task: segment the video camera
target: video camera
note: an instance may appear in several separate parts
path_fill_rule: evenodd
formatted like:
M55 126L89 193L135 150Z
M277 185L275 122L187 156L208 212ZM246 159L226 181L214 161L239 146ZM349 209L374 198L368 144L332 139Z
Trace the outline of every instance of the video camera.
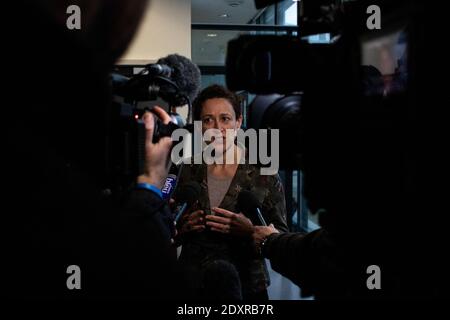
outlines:
M146 111L150 112L155 104L167 103L168 112L172 120L169 124L165 124L155 116L155 127L153 137L153 144L163 137L170 137L175 129L186 127L184 121L178 114L171 112L172 107L188 106L188 122L191 112L191 101L196 95L200 86L200 70L190 60L177 54L173 54L161 59L157 63L145 65L141 72L129 78L116 73L111 75L111 82L114 99L108 123L110 123L108 141L107 161L108 165L107 171L111 187L116 190L121 191L132 183L138 175L143 174L145 159L145 143L146 131L142 116Z
M379 129L394 130L394 122L400 118L409 92L413 91L411 62L416 54L415 45L414 18L419 11L417 1L380 1L304 0L299 3L299 24L297 34L283 36L261 35L243 35L229 42L226 63L226 85L232 90L245 90L258 95L248 107L247 126L256 129L280 129L280 168L285 169L297 169L304 164L304 156L306 148L317 155L328 156L342 152L343 141L358 144L354 137L359 132ZM309 35L329 34L330 43L309 43ZM256 0L256 7L260 8L278 2L273 0ZM382 27L372 26L371 19L380 19ZM373 18L371 8L380 8L379 15ZM330 150L325 154L324 149Z

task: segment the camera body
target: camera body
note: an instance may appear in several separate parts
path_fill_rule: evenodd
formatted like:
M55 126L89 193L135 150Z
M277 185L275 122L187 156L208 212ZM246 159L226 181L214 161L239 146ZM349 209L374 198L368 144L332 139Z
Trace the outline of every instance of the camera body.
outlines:
M372 134L368 131L394 130L405 109L393 105L407 105L408 96L413 90L411 62L414 56L414 17L418 10L415 2L398 1L394 4L387 1L302 1L302 10L297 36L244 35L228 43L226 80L230 90L245 90L258 95L248 108L247 123L249 127L257 129L280 129L280 168L285 169L297 169L305 165L304 153L328 156L323 150L328 149L331 154L339 154L339 149L345 145L350 149L358 148L364 135L357 132ZM369 16L368 7L378 4L381 9L382 29L368 29ZM328 32L331 41L327 43L309 43L307 36ZM264 4L276 1L258 1Z
M307 267L298 273L305 278L302 289L310 289L317 297L330 295L329 289L339 288L338 296L345 292L342 288L346 287L358 297L376 293L367 291L361 280L363 270L373 263L382 266L388 285L377 292L383 297L408 297L412 288L408 279L416 276L420 283L413 291L423 295L435 294L437 282L428 280L429 273L436 273L440 279L445 269L438 269L430 261L441 260L428 250L445 242L434 228L427 233L423 216L429 217L430 207L437 208L439 190L429 170L443 171L432 156L440 148L433 144L438 135L425 126L430 119L434 127L438 117L433 102L442 91L437 89L436 71L441 73L446 60L436 59L436 44L429 39L439 31L428 20L438 21L434 4L427 8L424 1L358 1L344 1L336 10L336 19L324 15L322 21L318 15L301 17L297 36L278 38L267 36L244 36L229 43L227 62L227 85L234 90L246 90L259 95L249 107L248 122L251 127L280 129L280 167L284 169L303 170L302 190L311 213L319 212L319 224L324 232L326 245L321 248L319 239L301 242L306 246L311 245L312 256L301 256ZM329 44L313 44L303 40L304 36L328 32L331 40ZM381 20L380 28L369 28L372 14L368 9L374 5L378 6ZM299 96L298 103L291 103L286 97ZM314 5L315 0L302 0L303 5ZM340 274L348 275L344 282L339 283ZM265 4L275 1L259 0ZM329 284L322 279L331 279ZM418 230L424 234L416 235Z
M380 212L397 214L397 222L403 221L398 213L411 203L420 186L411 170L418 166L411 146L415 145L416 128L420 125L418 101L426 101L418 72L427 66L424 58L421 19L423 3L419 1L395 1L346 1L335 11L338 18L324 20L301 18L308 23L300 27L297 36L242 36L229 43L227 61L227 85L232 90L245 90L258 95L248 107L247 122L249 128L279 130L279 169L284 170L303 170L303 192L312 213L325 208L329 214L320 214L319 223L333 233L342 234L344 230L363 230L360 236L366 239L373 231L383 229L382 220L370 219ZM367 29L368 7L377 3L381 10L381 29ZM329 30L331 42L325 44L308 43L305 37L330 27L329 21L335 22Z
M115 74L111 76L112 81L113 99L109 115L109 133L107 137L107 173L110 189L120 193L127 189L140 174L144 173L146 133L145 125L142 117L145 112L151 112L156 100L160 98L169 104L169 108L184 101L190 107L190 97L184 96L177 84L171 79L170 67L163 65L151 64L146 66L142 72L130 78ZM168 111L173 120L166 125L154 114L155 124L152 142L156 143L163 137L170 137L173 131L185 126L180 117Z

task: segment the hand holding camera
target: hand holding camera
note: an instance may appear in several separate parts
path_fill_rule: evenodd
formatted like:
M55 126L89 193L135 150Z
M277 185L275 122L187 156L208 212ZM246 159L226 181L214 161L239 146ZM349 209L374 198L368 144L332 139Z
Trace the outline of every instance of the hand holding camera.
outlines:
M138 177L138 183L148 183L160 188L162 188L170 167L170 153L172 142L171 137L162 137L158 142L154 143L153 140L154 128L155 130L156 117L150 112L146 112L143 117L143 120L145 124L146 135L145 146L145 160L144 173ZM161 108L156 106L153 111L164 124L168 124L172 118Z

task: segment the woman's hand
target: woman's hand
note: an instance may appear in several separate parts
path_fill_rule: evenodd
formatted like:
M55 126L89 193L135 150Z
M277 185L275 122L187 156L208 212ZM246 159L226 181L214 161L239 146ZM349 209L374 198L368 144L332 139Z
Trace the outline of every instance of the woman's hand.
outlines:
M270 226L256 226L254 229L253 235L253 239L257 248L259 248L264 240L270 235L275 233L279 233L279 231L275 228L273 224L268 225Z
M205 230L205 224L204 211L202 210L198 210L188 214L185 214L182 218L178 227L179 232L180 236L186 233L191 232L200 232L204 230Z
M217 215L206 215L206 225L210 227L212 231L228 234L236 235L241 236L251 236L253 233L254 227L251 221L241 213L234 213L230 211L220 208L211 208Z

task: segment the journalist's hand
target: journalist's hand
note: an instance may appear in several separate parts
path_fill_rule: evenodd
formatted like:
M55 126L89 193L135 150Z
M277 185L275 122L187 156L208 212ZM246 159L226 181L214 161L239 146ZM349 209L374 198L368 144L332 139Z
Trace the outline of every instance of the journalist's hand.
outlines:
M268 225L270 226L257 226L254 228L253 237L254 242L256 246L256 247L260 247L262 242L268 237L272 234L280 232L275 228L273 224Z

